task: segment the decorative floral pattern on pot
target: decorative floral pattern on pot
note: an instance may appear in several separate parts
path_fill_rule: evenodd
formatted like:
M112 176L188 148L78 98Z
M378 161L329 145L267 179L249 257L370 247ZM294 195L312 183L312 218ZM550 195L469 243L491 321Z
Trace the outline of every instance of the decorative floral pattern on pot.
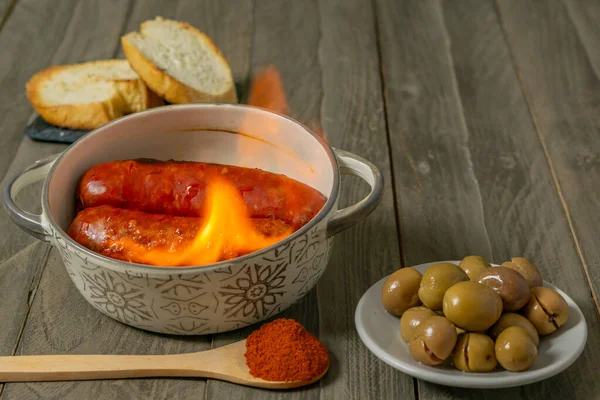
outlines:
M52 239L57 246L70 277L86 300L99 311L123 323L146 330L163 333L188 335L224 332L259 322L283 311L304 296L314 287L324 271L330 257L333 238L325 239L325 224L321 223L294 240L288 241L264 254L246 259L241 263L233 262L217 270L204 272L200 269L192 272L170 268L168 273L143 272L138 269L107 268L95 263L86 255L66 242L58 233L52 231Z

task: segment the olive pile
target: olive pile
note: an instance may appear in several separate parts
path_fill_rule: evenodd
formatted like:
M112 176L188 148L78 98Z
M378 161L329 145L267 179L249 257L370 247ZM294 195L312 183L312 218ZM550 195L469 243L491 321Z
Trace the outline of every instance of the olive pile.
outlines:
M422 274L414 268L403 268L390 275L383 285L381 296L383 306L390 313L400 317L401 338L407 343L412 357L418 362L432 366L439 365L449 360L454 367L465 372L490 372L498 369L498 364L506 370L516 372L528 370L536 358L540 337L554 332L566 323L568 316L568 306L565 300L558 292L543 286L542 277L537 267L526 258L516 257L498 267L493 267L481 256L467 256L457 265L450 263L439 263L431 266Z

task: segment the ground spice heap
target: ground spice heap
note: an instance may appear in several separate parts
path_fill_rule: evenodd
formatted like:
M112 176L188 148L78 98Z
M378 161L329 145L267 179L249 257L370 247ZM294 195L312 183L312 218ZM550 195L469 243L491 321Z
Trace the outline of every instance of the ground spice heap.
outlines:
M249 336L246 341L246 362L252 376L271 381L300 381L309 380L320 375L327 369L329 362L329 355L326 347L300 324L292 319L280 318L264 325Z

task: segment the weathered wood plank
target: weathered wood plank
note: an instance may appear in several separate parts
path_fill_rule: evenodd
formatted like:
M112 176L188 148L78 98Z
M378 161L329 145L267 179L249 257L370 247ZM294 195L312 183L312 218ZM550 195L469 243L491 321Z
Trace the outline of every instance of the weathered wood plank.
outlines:
M593 240L595 233L594 224L597 220L589 220L585 208L591 208L592 212L600 207L597 196L591 199L589 195L585 198L581 198L580 194L586 190L569 191L569 188L564 186L561 181L564 196L568 205L570 216L574 219L575 231L583 252L584 259L588 266L588 270L595 289L596 305L600 310L600 272L597 267L600 262L600 254ZM578 37L585 49L589 60L594 71L596 78L600 77L600 50L597 45L600 35L600 3L594 1L576 0L562 0L577 32ZM600 178L597 169L592 167L598 165L600 146L596 140L593 148L589 148L586 154L577 153L578 164L570 163L569 168L566 172L562 171L568 160L559 163L556 156L551 155L560 180L563 175L566 179L570 174L587 175L584 183L589 182L597 182ZM588 145L589 140L585 140L577 147L584 148ZM575 181L570 183L581 187ZM594 154L596 157L590 158L590 154Z
M545 279L565 289L584 310L590 330L596 330L599 325L587 284L544 154L522 94L491 2L468 1L458 3L408 2L394 14L393 2L378 1L385 86L404 253L408 265L435 260L460 258L469 254L479 254L499 263L513 256L523 255L537 262L543 270ZM502 392L461 390L419 382L420 396L425 399L456 398L591 398L598 390L593 378L599 361L600 336L594 332L588 339L588 350L570 369L544 382ZM468 207L461 203L464 199L455 192L468 189ZM462 227L459 232L453 232L449 225ZM452 182L451 188L439 183Z
M600 21L600 3L593 0L562 0L562 1L573 24L578 37L585 50L596 76L600 76L600 49L598 49L597 42L600 38L600 24L597 22Z
M520 76L524 92L534 118L538 132L554 172L556 183L563 199L592 288L597 308L600 313L600 302L598 298L600 291L600 253L597 247L597 227L600 222L600 197L595 189L600 181L600 143L597 138L600 132L600 119L598 115L598 93L600 89L600 80L590 60L598 61L596 55L589 59L588 54L597 54L593 50L587 54L565 9L560 3L547 1L533 4L511 2L498 2L504 30ZM520 40L525 28L527 32L525 40Z
M468 150L468 134L453 78L448 51L448 36L444 30L441 12L438 1L410 1L400 7L392 0L377 0L388 121L399 210L402 243L409 263L432 261L442 254L447 259L455 259L469 253L476 253L491 259L492 249L483 216L480 184L475 176L471 156Z
M11 9L13 8L17 0L0 0L0 30L1 30L6 21L10 16Z
M514 15L522 6L509 3L500 8L509 42L519 71L522 76L524 89L536 120L539 133L546 146L572 225L592 285L597 307L600 313L600 251L597 245L597 227L600 222L600 197L595 189L600 181L600 142L598 138L600 123L598 116L598 90L600 86L600 51L596 43L600 38L600 3L591 1L564 1L564 7L555 2L526 9L533 13L531 17L515 19ZM527 23L534 15L540 15L541 20L535 22L535 35L517 46L514 42L516 35L520 35L521 27L515 24ZM529 60L534 54L544 60L552 59L551 66L537 58L535 64ZM541 65L545 66L543 73L538 75L534 70ZM537 85L550 83L549 87L538 88ZM541 32L549 32L547 36Z
M337 363L321 384L321 399L381 399L386 398L411 399L415 397L413 379L389 367L369 352L357 335L354 323L354 312L359 299L372 284L401 266L398 232L396 224L390 162L377 42L377 28L372 1L319 1L321 39L319 45L319 63L322 73L322 91L321 120L326 138L331 145L360 155L377 165L382 172L386 186L382 201L377 210L357 226L337 236L331 263L318 286L317 295L319 303L320 329L324 341L337 358ZM355 203L364 197L366 185L356 180L342 181L341 205Z
M446 23L452 42L461 42L461 46L452 46L455 69L473 150L493 143L498 164L487 172L483 168L490 165L489 155L474 150L474 164L482 182L494 177L497 181L482 190L493 190L489 197L484 199L485 220L503 226L504 235L491 235L494 249L499 249L502 260L518 254L524 254L538 261L546 279L564 289L583 308L590 330L598 331L599 321L589 290L589 286L565 217L541 143L510 59L510 53L502 36L502 30L492 2L469 1L455 7L444 7ZM591 398L599 392L594 371L600 363L600 335L595 331L588 338L588 348L577 362L565 372L542 383L523 388L523 398ZM520 238L510 244L503 244L508 235ZM495 139L490 144L490 136Z
M3 327L0 331L0 354L4 356L13 354L24 322L36 292L41 272L39 265L43 265L48 257L50 247L38 242L22 250L9 259L0 263L0 298L0 318Z
M94 353L112 354L117 353L175 353L204 350L210 345L211 337L179 338L152 334L128 327L100 314L85 302L70 281L58 256L53 253L41 284L40 298L31 309L29 321L24 332L19 354L67 353L71 354ZM232 69L242 75L248 64L250 39L233 41L223 32L228 27L214 21L234 20L240 34L249 31L252 22L246 19L249 6L241 7L239 2L236 7L207 5L180 2L144 1L133 4L133 8L121 7L122 16L112 15L110 21L120 20L119 24L107 24L102 26L112 26L112 31L104 33L101 38L96 34L96 40L103 41L98 45L107 49L94 57L122 57L119 40L121 33L137 29L140 23L157 15L187 21L213 37L220 37L219 47L227 54L233 55L236 64L232 64ZM146 379L139 380L80 382L15 384L7 385L4 397L9 398L21 398L31 396L46 398L119 398L123 397L160 398L203 398L205 380ZM79 46L90 41L90 37L74 38L87 30L93 31L88 20L82 19L65 40L75 40L74 45ZM35 148L33 153L37 154L47 147ZM32 142L27 144L27 149L31 150L30 146L41 144ZM83 60L87 55L79 55Z

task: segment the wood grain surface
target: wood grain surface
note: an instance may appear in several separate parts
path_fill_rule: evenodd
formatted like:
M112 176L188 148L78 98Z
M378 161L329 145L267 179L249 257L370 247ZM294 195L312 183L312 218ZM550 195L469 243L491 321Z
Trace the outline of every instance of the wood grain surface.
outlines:
M561 171L557 174L559 178L567 179L562 170L566 169L567 173L576 174L580 173L587 176L583 182L576 182L577 191L563 190L570 214L574 220L575 231L582 250L582 256L586 264L588 273L593 285L596 306L600 309L600 251L598 251L595 238L599 235L593 224L598 222L598 212L594 213L600 206L599 196L591 197L589 192L585 197L579 193L589 191L585 185L590 181L591 187L597 187L600 180L600 142L597 138L598 124L587 126L595 131L594 136L588 137L579 143L578 147L591 146L582 154L577 152L578 168L567 168L561 163L555 163L556 168ZM576 0L563 2L591 65L596 79L600 78L600 50L597 45L600 38L600 8L600 2ZM596 104L588 102L587 107L597 108ZM573 118L570 124L575 124L580 121ZM591 220L587 219L590 214L593 214ZM588 206L593 211L585 211ZM578 206L580 201L584 206Z
M593 368L599 364L600 335L595 330L599 323L581 262L546 159L514 70L492 2L464 1L459 3L405 2L402 10L394 8L392 2L381 1L379 9L381 38L386 95L389 121L404 252L408 265L442 259L458 259L471 254L483 255L497 264L518 255L528 257L539 265L546 279L567 291L584 311L590 331L586 352L571 369L541 383L503 391L475 391L447 388L420 382L420 397L425 399L476 398L591 398L599 392ZM386 51L387 46L398 46L397 37L407 38L401 51Z
M21 330L36 292L42 270L39 266L45 263L49 253L49 246L38 242L25 248L0 264L0 292L2 296L0 300L0 318L3 327L0 331L0 355L10 355L14 353Z
M600 51L597 44L600 39L600 25L597 21L600 19L600 2L585 0L563 0L562 2L579 40L585 51L585 55L587 56L596 76L600 76Z
M551 379L510 391L513 398L541 399L552 398L594 398L598 395L599 385L595 378L595 368L600 362L600 337L598 330L600 323L590 292L583 265L578 255L576 245L554 183L552 172L544 153L544 146L537 134L516 70L511 64L510 52L502 38L502 30L492 2L469 1L460 4L464 7L444 7L445 20L451 42L463 43L460 47L452 46L452 54L457 81L470 136L469 143L478 180L487 184L481 186L484 199L484 213L486 222L501 229L489 229L497 263L520 254L528 257L539 265L546 280L564 289L584 311L590 333L584 353L571 368ZM495 149L496 156L492 158L479 150L483 148Z
M295 318L327 344L332 356L331 371L317 384L284 392L264 391L214 380L192 379L136 379L103 381L8 384L0 388L1 399L231 398L349 399L599 399L600 323L597 297L600 292L600 252L597 247L600 203L596 188L600 185L600 117L596 92L600 92L600 7L595 0L465 0L457 3L434 0L334 0L280 1L102 0L80 1L0 0L0 173L2 188L9 177L34 161L63 150L65 145L35 142L23 137L23 129L35 114L25 98L24 85L32 74L51 65L123 56L118 37L157 15L186 21L207 33L223 52L231 66L242 103L249 100L250 89L268 66L280 73L289 115L323 134L331 145L363 156L380 167L387 185L381 205L367 220L337 236L330 263L315 289L279 316ZM475 253L498 263L515 256L525 256L537 263L546 279L564 290L582 307L590 333L584 353L567 371L539 383L503 391L455 389L418 381L382 363L367 350L354 329L354 310L361 295L378 280L401 266L443 259L457 259ZM0 208L0 354L170 354L214 348L246 337L255 327L212 336L184 337L160 335L132 328L99 313L82 298L70 280L57 251L18 229ZM353 203L365 196L368 187L357 179L343 178L340 207ZM36 213L40 211L39 184L24 190L17 200L21 206Z
M583 13L591 17L600 15L598 7L591 2L578 2L569 7L572 11L573 21L563 4L555 1L545 1L529 4L517 1L497 2L509 46L514 58L516 68L522 79L523 89L535 121L539 136L554 173L556 184L564 204L588 278L591 282L596 305L600 313L600 251L598 247L598 226L600 222L600 195L597 189L600 185L600 122L598 118L600 85L599 72L600 51L591 44L592 37L600 38L597 27L593 31L585 19L581 18ZM527 26L527 36L523 28Z
M9 17L12 10L17 0L0 0L0 29L1 31L2 27L5 22Z
M412 378L389 367L371 354L358 337L354 324L354 312L360 298L371 285L401 267L398 232L396 224L390 160L387 141L384 102L380 77L381 73L378 57L377 34L375 14L369 2L358 0L340 0L336 1L319 1L321 36L318 55L322 73L322 92L321 119L325 136L331 145L354 153L369 159L381 170L386 186L381 204L375 212L358 225L338 235L330 264L317 287L319 304L321 337L335 355L339 364L322 382L321 399L381 399L390 397L409 400L415 398ZM356 203L365 196L367 187L358 180L342 180L340 206Z
M418 262L434 261L441 254L447 259L455 259L472 251L490 259L492 249L482 210L482 195L467 147L468 134L451 67L447 34L443 28L443 19L438 1L409 1L399 8L393 0L377 0L379 26L388 120L403 249L409 265Z

